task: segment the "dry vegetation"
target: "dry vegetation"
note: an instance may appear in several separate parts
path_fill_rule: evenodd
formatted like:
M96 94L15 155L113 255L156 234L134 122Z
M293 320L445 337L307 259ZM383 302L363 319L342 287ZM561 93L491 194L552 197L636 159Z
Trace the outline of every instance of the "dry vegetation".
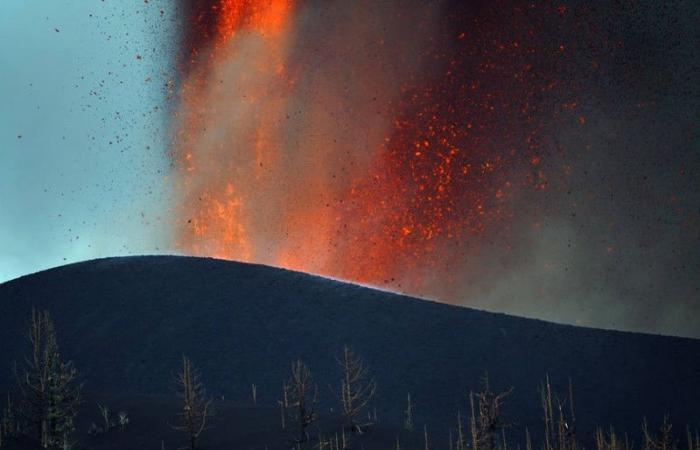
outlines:
M0 449L18 442L28 442L36 448L68 450L82 448L74 420L82 403L78 373L71 362L61 360L53 322L48 312L33 310L28 330L28 355L23 365L14 365L18 388L14 398L8 395L0 420ZM481 381L481 388L465 397L468 414L456 410L456 424L444 426L448 439L444 442L432 438L426 425L416 427L414 420L414 406L408 392L404 411L403 430L396 431L394 449L402 450L401 437L412 437L413 448L418 437L424 450L508 450L508 446L530 450L584 450L577 435L574 390L570 379L565 397L560 397L553 389L547 375L539 387L542 429L537 431L539 442L533 443L531 431L525 428L522 442L509 431L513 428L503 413L503 404L513 392L513 387L501 392L493 391L487 374ZM309 368L300 358L292 362L289 379L282 382L279 426L270 432L287 436L285 449L336 450L364 449L363 436L371 435L377 423L377 413L367 412L379 387L361 357L346 345L336 359L341 377L337 386L329 386L329 391L335 398L341 420L334 426L323 430L319 424L318 402L320 391ZM213 424L215 401L207 396L201 376L188 357L183 356L182 367L175 379L175 391L179 399L180 409L172 413L178 420L170 427L182 434L182 444L178 449L198 450L200 438ZM700 450L700 433L687 427L680 436L674 430L669 418L665 416L658 428L651 427L645 418L641 424L641 440L636 447L627 434L618 434L614 428L598 428L592 440L596 450L655 450ZM100 426L92 422L88 434L105 434L115 429L123 432L129 423L129 415L121 410L116 416L107 406L98 404ZM251 396L254 407L258 406L257 385L251 384ZM226 417L218 417L218 426L236 426L226 423ZM273 449L261 442L259 448Z

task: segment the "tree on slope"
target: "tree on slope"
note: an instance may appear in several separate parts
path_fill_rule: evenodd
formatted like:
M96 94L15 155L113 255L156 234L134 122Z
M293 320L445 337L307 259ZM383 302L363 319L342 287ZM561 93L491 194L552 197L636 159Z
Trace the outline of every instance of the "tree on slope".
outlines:
M286 392L285 397L288 401L288 406L295 408L296 412L295 416L299 433L298 442L305 442L309 440L308 429L316 420L317 416L315 410L315 406L317 399L317 388L313 385L313 395L312 390L313 381L310 369L304 363L301 359L292 363L291 374L291 378L285 385Z
M357 355L347 346L345 346L341 357L336 359L342 370L342 377L339 395L343 411L347 424L351 430L358 433L362 432L358 419L362 411L368 403L373 397L376 391L376 381L368 376L368 370L365 366L363 360Z
M22 397L21 414L28 423L30 432L43 448L60 448L65 450L73 447L70 438L75 429L74 420L81 400L80 387L76 382L77 372L70 361L66 362L62 361L58 349L54 325L48 311L39 311L33 310L31 323L29 329L29 339L31 346L31 356L26 359L25 367L21 374L17 373L18 384Z
M495 450L498 448L497 443L498 434L508 425L503 421L501 413L501 407L504 399L512 393L512 388L506 391L497 394L491 391L488 376L487 374L482 381L482 388L480 392L470 394L471 417L470 426L473 450Z
M176 380L177 386L177 391L182 403L182 410L179 414L179 424L172 428L185 433L189 442L189 450L196 450L197 440L205 429L206 430L208 421L212 416L212 406L213 400L206 397L206 393L197 370L193 368L190 359L183 355L183 365L182 370L178 375Z

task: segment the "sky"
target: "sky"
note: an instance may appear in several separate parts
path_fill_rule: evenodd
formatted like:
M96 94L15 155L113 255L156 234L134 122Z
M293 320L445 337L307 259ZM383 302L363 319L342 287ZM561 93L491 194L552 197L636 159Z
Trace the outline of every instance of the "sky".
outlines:
M700 337L700 188L700 30L700 7L696 1L628 2L419 1L388 2L324 0L252 2L214 17L206 0L87 1L4 0L0 12L0 282L59 265L106 256L171 253L221 257L302 270L456 304L577 325Z
M0 99L0 282L62 264L103 256L158 252L170 242L163 214L167 207L168 195L164 189L167 172L167 80L173 76L172 57L174 22L172 8L160 12L166 2L122 2L69 0L58 2L38 0L7 0L2 2L0 17Z

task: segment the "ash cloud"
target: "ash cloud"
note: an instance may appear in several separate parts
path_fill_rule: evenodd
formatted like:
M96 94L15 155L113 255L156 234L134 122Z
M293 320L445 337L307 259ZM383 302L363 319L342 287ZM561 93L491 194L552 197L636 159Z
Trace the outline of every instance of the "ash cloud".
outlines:
M552 178L545 196L524 194L515 201L516 221L509 236L493 235L493 244L468 261L460 272L462 293L452 292L468 305L567 323L675 335L700 337L700 327L695 319L700 312L700 194L697 188L700 167L699 138L700 97L697 84L689 80L697 78L700 53L692 45L700 36L691 23L700 16L699 7L682 1L673 7L646 5L622 11L614 7L592 12L589 18L617 48L586 55L583 51L559 70L568 71L569 81L581 85L580 113L586 124L548 130L564 151L546 157L549 173L560 173L565 166L570 175ZM590 70L591 59L597 61L600 71Z
M194 171L179 188L186 212L178 212L180 248L190 252L274 264L334 276L333 261L344 256L343 231L335 208L356 178L366 176L376 164L405 94L403 84L443 77L451 61L441 61L435 47L459 56L460 32L474 27L475 20L487 21L496 30L464 57L478 65L492 57L481 46L511 45L535 16L540 37L529 57L536 64L533 84L551 85L541 73L549 74L560 90L538 91L527 100L543 144L537 150L538 168L534 169L528 157L511 163L483 192L488 193L504 180L516 180L502 207L510 219L491 222L479 233L435 240L437 263L394 268L391 280L379 285L407 293L478 308L580 325L686 336L700 337L700 329L694 319L700 312L700 196L698 192L700 95L697 84L699 57L697 48L700 7L688 1L669 5L590 5L574 2L550 10L521 12L525 4L490 3L463 5L453 2L369 2L306 2L296 13L287 39L274 45L258 35L244 32L232 43L234 56L207 74L205 126L181 149L195 148ZM236 220L215 223L201 236L192 236L185 221L206 221L211 209L193 208L209 192L231 192L217 201L225 216ZM527 135L526 125L506 119L488 138L495 147L505 147L514 136ZM541 173L536 190L522 181ZM282 65L283 75L270 69Z

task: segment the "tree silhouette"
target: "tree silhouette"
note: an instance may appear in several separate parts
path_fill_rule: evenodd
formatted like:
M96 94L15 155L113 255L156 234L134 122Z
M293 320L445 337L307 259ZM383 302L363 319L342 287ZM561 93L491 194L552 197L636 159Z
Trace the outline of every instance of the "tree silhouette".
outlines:
M340 358L335 358L342 369L342 375L340 397L344 416L350 429L358 433L362 432L358 419L363 409L373 397L376 391L376 383L374 379L369 378L368 371L362 359L351 350L348 346L344 346L343 353Z
M286 390L285 395L289 406L295 408L296 412L296 421L299 427L299 435L298 442L304 442L308 441L308 427L315 422L317 416L314 409L317 399L317 387L313 385L313 397L311 393L313 380L309 369L300 358L292 364L291 373L291 378L285 385Z
M21 413L29 425L33 436L43 448L56 447L65 449L73 446L70 437L75 429L74 420L81 400L80 386L76 384L77 371L70 362L62 362L58 349L54 325L48 311L38 311L34 309L29 329L29 340L31 347L31 356L26 359L25 367L22 374L16 373L22 398Z
M208 419L212 417L212 408L213 400L206 397L206 393L197 370L193 368L190 359L183 355L183 365L182 370L178 375L176 380L178 393L182 402L182 411L178 416L180 420L180 424L172 428L185 433L189 441L189 450L196 450L196 443L202 432L206 429Z

